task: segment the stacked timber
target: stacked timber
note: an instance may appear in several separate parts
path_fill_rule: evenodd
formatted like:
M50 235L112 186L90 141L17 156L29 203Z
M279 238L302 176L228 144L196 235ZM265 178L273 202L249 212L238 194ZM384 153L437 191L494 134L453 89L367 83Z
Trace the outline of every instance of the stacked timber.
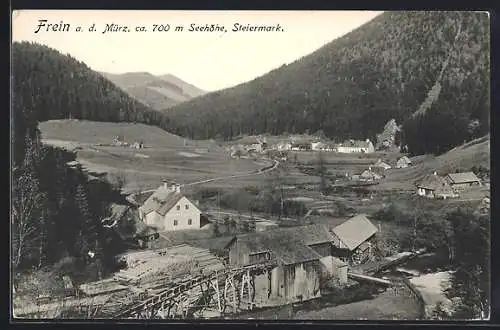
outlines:
M224 269L222 262L208 251L208 250L191 246L186 244L156 250L136 252L121 256L121 259L127 264L127 268L120 271L116 274L114 278L119 281L137 285L142 288L153 289L159 286L174 283L176 279L180 279L190 276L203 275Z
M79 288L86 296L93 296L98 295L107 294L119 291L126 290L127 286L122 285L113 279L106 279L104 280L87 283L80 285Z

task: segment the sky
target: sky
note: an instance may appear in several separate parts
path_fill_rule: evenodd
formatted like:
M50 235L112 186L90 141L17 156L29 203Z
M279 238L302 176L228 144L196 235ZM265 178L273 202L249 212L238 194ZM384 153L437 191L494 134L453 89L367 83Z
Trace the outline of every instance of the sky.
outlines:
M213 91L231 87L258 77L284 64L291 63L365 23L381 13L373 11L182 11L52 10L23 10L12 13L12 40L37 42L56 49L64 54L68 54L85 63L94 70L112 73L147 72L157 75L172 74L206 91ZM281 31L232 31L235 23L257 25L273 26L280 25ZM188 31L192 23L203 28L206 24L224 27L226 31ZM102 32L111 24L127 26L129 32ZM48 24L69 25L69 32L56 27L56 31L46 29ZM46 20L38 32L39 20ZM168 24L169 31L157 31ZM183 26L183 31L174 31L177 26ZM135 31L143 26L147 31ZM88 32L93 24L96 31ZM160 26L155 32L154 25ZM81 31L75 31L80 25Z

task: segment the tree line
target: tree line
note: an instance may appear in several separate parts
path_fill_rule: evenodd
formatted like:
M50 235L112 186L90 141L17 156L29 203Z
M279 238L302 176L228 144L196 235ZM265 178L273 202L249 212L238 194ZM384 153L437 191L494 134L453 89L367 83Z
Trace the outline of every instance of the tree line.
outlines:
M413 131L419 132L408 121L407 137L409 148L414 150L443 151L469 138L468 124L477 120L480 125L472 135L484 135L489 129L489 22L487 13L471 12L386 12L359 28L293 63L283 66L247 83L231 88L207 94L171 108L168 112L175 133L197 139L218 138L231 139L243 134L311 133L321 130L330 138L341 140L349 138L375 138L387 121L393 118L398 122L404 122L430 98L432 108L419 135L430 134L447 120L445 131L435 139L428 138L436 147L421 147Z

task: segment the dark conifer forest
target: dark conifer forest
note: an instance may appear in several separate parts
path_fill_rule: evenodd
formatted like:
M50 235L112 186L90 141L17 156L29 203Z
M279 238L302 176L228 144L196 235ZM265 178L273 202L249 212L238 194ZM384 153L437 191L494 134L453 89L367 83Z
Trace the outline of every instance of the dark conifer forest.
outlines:
M485 12L385 12L366 24L306 56L254 80L229 89L213 92L171 108L168 113L173 123L174 133L200 139L219 137L229 139L242 134L270 134L315 132L321 129L328 137L337 139L374 137L392 117L404 125L403 143L407 144L411 153L441 153L467 140L487 134L489 130L489 85L490 81L489 44L489 17ZM421 115L413 117L414 112Z
M126 94L82 63L45 46L29 43L13 43L12 113L12 210L11 214L12 246L11 257L14 269L19 270L50 265L64 258L76 259L76 266L82 269L90 263L99 264L105 273L107 266L112 266L112 257L123 249L122 242L114 231L102 226L101 221L110 215L110 203L125 203L118 188L105 181L89 181L87 176L81 169L68 167L67 163L76 159L75 153L42 144L37 122L52 119L73 118L106 121L136 121L163 124L162 117L155 117L158 113L133 100ZM95 256L89 259L89 252Z

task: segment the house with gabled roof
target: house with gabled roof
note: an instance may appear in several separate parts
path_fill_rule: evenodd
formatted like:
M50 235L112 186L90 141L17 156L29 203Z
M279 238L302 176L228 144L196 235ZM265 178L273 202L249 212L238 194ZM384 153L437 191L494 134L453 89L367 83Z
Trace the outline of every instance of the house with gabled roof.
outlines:
M412 161L406 156L403 156L398 159L396 163L396 168L406 168L412 165Z
M438 175L437 172L435 172L426 176L416 183L417 189L417 195L430 198L441 198L443 199L456 197L458 196L453 189L446 179Z
M456 190L463 190L469 187L474 186L481 186L481 180L472 172L462 172L460 173L449 173L445 178L452 188Z
M365 141L353 140L348 140L337 146L337 152L342 153L373 153L375 150L373 144L370 140L371 139L366 139Z
M333 254L343 260L356 264L361 262L372 255L372 240L378 232L378 228L369 220L365 214L358 214L332 229L334 237L334 250Z
M201 212L195 203L191 201L181 193L180 185L173 183L170 186L166 181L139 207L139 217L146 225L154 227L161 231L168 231L192 229L197 229L201 228Z
M370 168L365 170L360 174L359 175L359 180L361 181L370 182L374 182L379 180L383 178L384 176L378 168L376 168L368 167Z

